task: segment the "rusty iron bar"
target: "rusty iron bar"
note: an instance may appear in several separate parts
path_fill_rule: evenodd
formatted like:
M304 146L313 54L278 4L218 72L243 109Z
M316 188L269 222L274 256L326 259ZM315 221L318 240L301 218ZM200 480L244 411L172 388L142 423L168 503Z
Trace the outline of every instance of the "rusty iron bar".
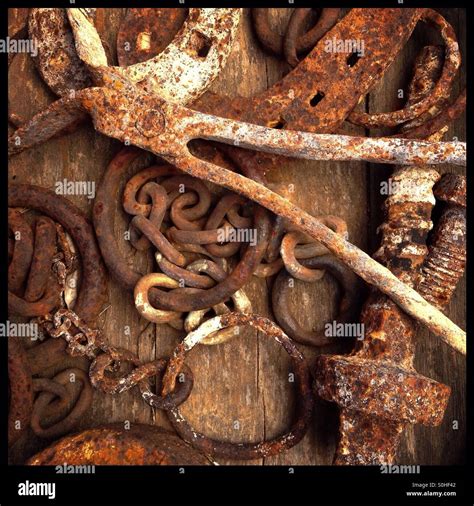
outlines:
M283 435L268 441L264 441L257 443L232 443L212 439L194 430L185 419L177 407L167 411L169 419L180 436L187 442L204 453L213 457L219 457L243 460L262 458L274 455L294 446L303 438L309 426L312 414L313 400L311 392L309 371L304 357L298 350L294 342L269 319L256 315L236 313L228 313L211 319L204 323L197 329L187 335L183 342L177 345L169 362L163 380L163 389L162 394L166 395L174 391L177 378L184 364L185 359L189 351L206 337L215 332L227 327L249 325L271 337L281 344L290 357L294 374L296 378L297 396L297 406L295 418L289 431Z
M210 465L209 460L174 434L158 427L142 424L132 424L129 429L125 429L122 423L116 423L90 429L62 439L28 459L26 465L64 465L65 461L69 465L172 465L176 466L189 465Z

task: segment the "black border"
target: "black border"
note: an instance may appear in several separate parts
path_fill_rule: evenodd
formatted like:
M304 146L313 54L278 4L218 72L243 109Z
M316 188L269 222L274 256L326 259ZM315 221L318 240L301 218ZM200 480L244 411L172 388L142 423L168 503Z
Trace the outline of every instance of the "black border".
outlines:
M294 466L294 474L290 474L289 466L230 466L186 467L183 475L177 467L121 467L97 466L94 475L57 475L53 467L7 466L7 409L1 409L0 446L2 458L2 471L0 479L0 505L7 504L138 504L309 504L449 504L474 505L473 476L473 437L467 430L467 464L462 466L421 466L421 473L417 475L381 474L378 466L368 467ZM266 2L261 1L247 2L227 0L213 1L198 1L186 0L184 5L177 0L141 1L133 6L166 7L258 7L312 7L316 2L304 0ZM412 481L443 482L456 481L457 497L449 499L418 498L410 500L405 494ZM52 481L56 483L56 499L20 498L17 494L18 483L28 479L32 481ZM356 6L352 0L337 1L339 7L446 7L447 1L403 0L402 6L396 1L359 1ZM7 35L7 7L71 7L71 2L58 0L38 2L25 0L18 0L1 7L2 37ZM7 55L1 55L2 60L4 91L2 104L4 131L2 138L4 163L8 167L6 140L7 136ZM3 322L7 320L7 252L4 246L1 251L2 299L1 309ZM472 370L473 342L468 337L468 355L467 424L472 420L473 397L469 382ZM8 401L6 360L8 343L4 340L0 343L3 360L2 375L2 405L7 406ZM5 169L2 174L3 182L0 188L4 210L7 206L8 173ZM472 105L468 99L467 140L471 138ZM458 0L449 2L449 7L466 8L468 21L472 10ZM96 2L75 0L74 7L101 6ZM1 214L3 235L7 231L7 212ZM468 265L467 274L468 286L472 287L472 271ZM467 66L467 82L472 83L471 62ZM110 1L106 7L123 7L122 3ZM472 36L467 29L468 48L473 48ZM468 312L467 329L471 328L472 312ZM467 296L468 307L472 307L471 293L468 289ZM472 177L468 177L469 195L471 190ZM469 50L464 57L469 60L472 56ZM468 149L468 168L472 165ZM468 205L468 223L470 214Z

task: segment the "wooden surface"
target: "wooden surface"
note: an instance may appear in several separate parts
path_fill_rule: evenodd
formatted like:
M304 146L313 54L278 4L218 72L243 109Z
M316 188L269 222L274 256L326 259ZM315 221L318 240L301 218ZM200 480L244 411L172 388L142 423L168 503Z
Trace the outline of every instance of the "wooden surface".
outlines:
M233 441L255 441L276 436L288 427L292 416L293 402L292 386L288 379L289 361L284 351L264 335L245 329L239 338L215 347L199 346L189 355L189 364L195 374L195 386L190 398L181 409L195 428L212 437ZM269 175L270 184L313 215L335 214L347 220L351 242L372 254L378 245L376 229L382 220L380 182L390 176L391 167L354 163L329 163L289 160ZM452 387L452 396L442 425L437 428L413 427L403 437L399 462L410 464L456 464L465 461L465 360L425 330L419 330L415 365L419 372ZM119 143L94 132L88 123L74 133L17 156L9 163L9 182L37 184L53 190L56 181L64 179L99 182L105 167L119 149ZM103 316L103 329L110 343L136 352L143 361L168 355L183 335L167 326L155 326L140 318L133 305L132 296L111 280L109 284L109 307ZM280 79L288 70L288 66L263 52L255 40L249 21L249 12L245 11L238 38L226 67L211 90L227 95L252 96ZM336 406L317 401L311 429L301 443L286 453L265 459L244 463L269 465L330 464L334 453L338 419ZM425 26L418 26L412 38L380 83L359 106L369 111L389 111L403 106L396 90L407 87L411 65L418 50L427 43L440 43L438 35ZM96 391L92 411L82 420L80 428L87 428L109 422L125 421L147 423L170 427L163 413L153 410L142 401L137 389L116 396L109 396ZM29 57L21 54L13 60L9 80L9 95L13 109L27 119L53 101L55 97L41 81ZM332 318L337 290L329 275L321 282L309 285L296 281L292 309L304 325L318 327ZM117 31L124 9L99 9L96 25L113 55ZM270 282L255 278L245 289L252 302L254 313L271 316L268 293ZM465 321L465 286L462 282L448 310L448 315L462 327ZM453 25L459 38L461 50L465 55L465 13L458 9L445 9L441 11ZM131 250L126 241L121 241L121 253L126 254L131 264L146 270L151 268L150 260ZM465 125L463 117L452 126L446 138L456 137L465 141ZM84 196L71 196L70 200L90 215L93 201ZM271 9L272 18L279 27L285 26L289 11ZM116 233L121 238L127 221L117 202ZM310 361L318 352L301 345L301 350ZM363 134L363 129L347 126L344 131ZM17 9L11 9L10 24L14 23ZM341 350L334 346L324 352L336 352ZM457 419L459 429L453 431L453 422ZM451 167L443 167L443 171L458 171Z

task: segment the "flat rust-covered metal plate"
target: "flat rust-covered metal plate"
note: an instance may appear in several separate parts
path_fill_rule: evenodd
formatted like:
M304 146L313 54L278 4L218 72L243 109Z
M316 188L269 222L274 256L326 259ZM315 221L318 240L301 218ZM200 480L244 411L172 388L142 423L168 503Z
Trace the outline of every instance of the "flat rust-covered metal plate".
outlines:
M157 427L140 424L133 424L127 431L122 424L112 424L84 431L62 439L29 459L26 463L30 465L61 465L65 463L70 465L210 465L209 460L175 435Z
M117 38L117 54L119 65L124 67L148 60L160 53L170 44L181 27L188 14L188 9L184 8L129 8L120 28Z

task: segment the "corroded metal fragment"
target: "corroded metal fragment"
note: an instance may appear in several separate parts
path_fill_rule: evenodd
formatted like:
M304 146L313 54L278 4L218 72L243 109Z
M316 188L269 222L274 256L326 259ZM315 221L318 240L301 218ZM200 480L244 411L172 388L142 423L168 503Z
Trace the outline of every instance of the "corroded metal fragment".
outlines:
M54 8L35 8L30 10L28 29L30 38L38 49L37 55L33 56L33 60L43 79L55 94L59 96L65 96L76 90L82 89L92 85L92 80L86 66L77 54L72 31L66 13L66 9Z
M117 54L119 65L125 67L137 63L146 61L160 53L169 45L183 24L188 14L188 9L184 8L177 8L173 9L169 8L128 8L125 16L119 30L117 37Z
M209 465L209 461L201 454L173 434L153 426L138 424L132 424L129 429L125 429L123 424L112 424L87 430L72 436L66 437L27 460L27 465L92 465Z

